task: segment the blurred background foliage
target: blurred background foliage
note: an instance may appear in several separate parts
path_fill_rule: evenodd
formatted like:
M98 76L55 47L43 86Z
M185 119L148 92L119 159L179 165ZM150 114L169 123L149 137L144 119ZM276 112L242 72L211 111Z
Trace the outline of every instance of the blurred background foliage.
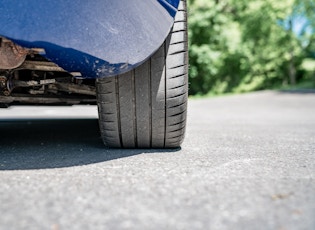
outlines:
M190 94L195 95L235 93L266 89L300 85L310 88L315 86L315 0L283 0L279 1L271 0L188 0L189 17L190 73Z

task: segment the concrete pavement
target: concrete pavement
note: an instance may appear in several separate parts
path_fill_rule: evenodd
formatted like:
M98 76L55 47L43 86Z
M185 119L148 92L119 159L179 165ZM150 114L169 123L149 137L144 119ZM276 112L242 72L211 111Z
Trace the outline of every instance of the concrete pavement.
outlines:
M103 148L97 128L97 113L95 106L81 107L15 107L0 111L0 229L179 229L315 229L315 92L280 92L266 91L256 93L195 100L190 100L187 133L186 139L181 149L171 150L111 150Z

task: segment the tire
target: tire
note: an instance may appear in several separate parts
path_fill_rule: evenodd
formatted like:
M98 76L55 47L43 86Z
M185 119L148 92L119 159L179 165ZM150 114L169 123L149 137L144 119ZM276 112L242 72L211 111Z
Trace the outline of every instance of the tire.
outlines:
M97 79L96 83L99 118L99 123L102 140L106 146L114 148L175 148L179 147L185 136L187 109L188 85L188 52L186 0L181 0L179 10L176 15L174 25L169 35L163 44L155 54L143 64L135 69L124 74L113 77Z

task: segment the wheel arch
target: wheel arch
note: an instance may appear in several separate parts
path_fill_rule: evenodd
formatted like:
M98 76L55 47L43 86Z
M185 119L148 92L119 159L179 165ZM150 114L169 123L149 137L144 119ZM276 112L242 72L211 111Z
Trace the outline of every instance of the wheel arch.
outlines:
M107 0L84 1L76 0L75 2L68 0L45 1L31 0L27 1L11 0L3 0L0 9L0 31L0 35L9 38L18 44L28 48L43 48L48 59L70 72L81 71L84 77L95 78L116 75L126 72L138 66L151 56L161 45L167 36L173 24L173 20L179 0L138 0L134 1L126 0L115 1Z

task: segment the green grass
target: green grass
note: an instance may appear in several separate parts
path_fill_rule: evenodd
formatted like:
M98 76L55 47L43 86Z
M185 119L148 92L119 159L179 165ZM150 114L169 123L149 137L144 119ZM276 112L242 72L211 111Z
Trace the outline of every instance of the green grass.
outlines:
M304 82L297 83L297 84L293 86L290 85L280 86L273 89L277 90L304 90L315 89L315 82L309 81L302 81Z
M198 95L191 95L190 94L189 99L198 99L203 98L218 97L227 96L231 95L242 94L242 93L231 92L225 93L215 93L210 91L210 92L204 95L196 94Z
M271 88L266 88L262 90L277 90L279 91L283 90L287 90L290 91L290 90L294 91L299 90L315 90L315 82L314 82L310 80L306 81L300 82L293 86L287 85L283 85L275 86ZM242 94L252 92L256 92L254 91L248 90L250 91L240 91L224 93L219 93L210 91L210 92L204 95L198 95L200 94L194 95L190 95L189 98L192 99L208 98L215 97L219 97L233 95ZM257 90L257 91L261 91L261 90Z

